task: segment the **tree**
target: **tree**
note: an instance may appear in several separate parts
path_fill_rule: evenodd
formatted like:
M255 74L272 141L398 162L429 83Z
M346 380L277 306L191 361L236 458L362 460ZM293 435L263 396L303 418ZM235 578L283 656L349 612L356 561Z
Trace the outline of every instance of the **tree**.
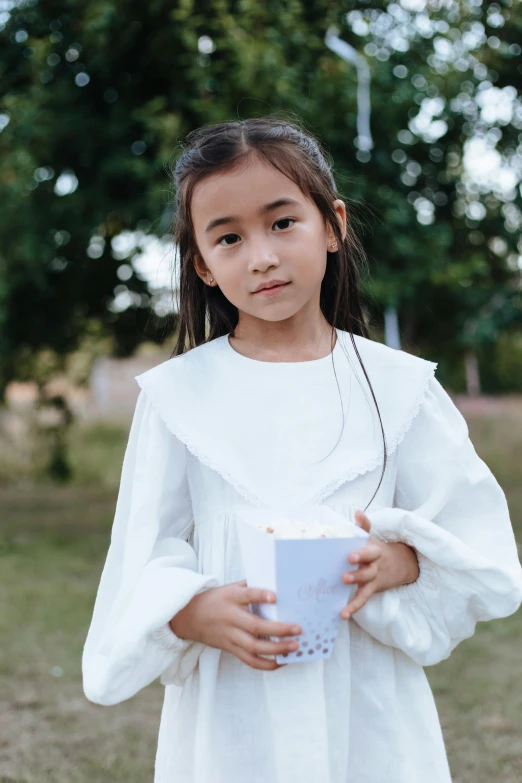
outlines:
M507 139L503 154L512 161L521 158L514 145L521 125L516 79L520 79L519 0L495 9L470 2L426 2L423 10L407 10L412 4L291 0L287 3L215 0L144 4L114 0L80 3L75 0L38 0L13 7L0 36L0 199L5 206L0 227L0 374L3 384L18 371L19 355L49 345L61 355L75 348L92 319L100 321L120 354L129 354L143 337L161 341L176 325L155 312L147 286L128 259L115 258L112 242L123 230L142 230L161 235L170 232L172 194L168 174L182 136L197 125L282 111L296 116L325 141L352 218L359 221L372 268L365 289L373 318L379 320L386 305L398 307L405 346L440 358L441 377L456 378L464 356L502 329L521 323L520 280L514 225L518 225L519 197L515 191L505 200L467 180L462 163L468 141L474 134L498 132L500 120L488 118L481 107L490 83L511 91L514 109L500 136ZM368 58L371 74L373 150L359 150L356 140L356 72L325 46L325 33L331 27ZM488 24L502 30L502 44L490 46ZM118 313L111 303L124 290L130 307Z

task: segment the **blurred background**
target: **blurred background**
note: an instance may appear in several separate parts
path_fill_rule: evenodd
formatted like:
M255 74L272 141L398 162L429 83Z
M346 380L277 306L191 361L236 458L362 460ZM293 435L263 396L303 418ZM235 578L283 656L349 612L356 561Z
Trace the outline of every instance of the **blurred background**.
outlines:
M221 121L276 114L301 121L324 142L334 164L334 174L368 254L369 273L363 279L368 321L373 338L439 363L438 376L468 420L473 442L507 494L516 535L522 542L522 3L518 0L402 0L395 2L332 0L179 0L175 2L104 0L0 0L0 580L3 598L0 620L0 780L4 783L96 783L152 780L163 687L157 682L125 704L105 708L87 702L81 688L81 653L108 544L126 439L138 390L134 376L172 355L177 322L176 249L172 242L173 192L171 173L184 135L195 127ZM437 702L455 783L515 783L522 780L522 691L518 684L522 622L520 614L483 625L444 662L426 670Z

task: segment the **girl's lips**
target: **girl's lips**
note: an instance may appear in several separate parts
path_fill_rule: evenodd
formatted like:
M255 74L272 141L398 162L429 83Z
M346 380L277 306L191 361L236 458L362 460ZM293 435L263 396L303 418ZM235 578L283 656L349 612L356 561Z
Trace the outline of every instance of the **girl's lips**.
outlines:
M260 291L254 292L258 295L263 295L268 296L277 294L281 290L287 287L290 283L282 284L269 288L261 289Z

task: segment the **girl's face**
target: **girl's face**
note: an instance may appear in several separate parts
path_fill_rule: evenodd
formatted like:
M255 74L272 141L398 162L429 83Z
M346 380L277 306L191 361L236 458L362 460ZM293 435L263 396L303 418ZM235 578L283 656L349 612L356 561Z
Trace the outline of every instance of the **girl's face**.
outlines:
M336 240L331 227L326 227L322 214L293 181L269 164L256 157L245 167L241 166L229 172L211 175L195 186L191 203L191 212L198 252L194 261L196 271L206 284L219 287L227 299L238 308L240 321L282 321L298 315L307 319L320 316L320 289L326 268L326 252L334 250L331 246ZM270 294L255 293L258 286L273 280L289 283ZM334 203L344 238L346 231L346 212L344 202L337 199Z

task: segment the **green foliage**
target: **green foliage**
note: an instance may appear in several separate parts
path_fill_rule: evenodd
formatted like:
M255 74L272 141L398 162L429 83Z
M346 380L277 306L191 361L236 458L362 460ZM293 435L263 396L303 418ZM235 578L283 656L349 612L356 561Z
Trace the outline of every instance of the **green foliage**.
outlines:
M514 172L520 164L520 113L488 120L479 100L485 88L519 91L522 74L520 1L502 5L428 2L426 15L394 4L292 0L286 3L217 0L140 3L105 0L83 4L73 0L27 0L14 6L0 36L0 168L0 392L10 378L32 371L28 359L43 347L63 356L77 349L89 325L98 320L118 355L130 355L142 340L163 341L177 325L153 311L147 284L135 270L125 283L134 303L122 313L111 307L122 259L114 256L110 241L124 230L164 235L170 229L172 193L168 175L182 137L195 126L267 114L299 119L323 140L351 216L359 224L370 261L371 279L364 283L371 317L380 325L383 306L396 306L406 327L405 342L427 354L458 362L467 345L477 349L503 331L522 329L518 235L522 222L519 190L505 196L465 180L463 162L466 141L476 133L488 138ZM357 147L357 82L355 69L325 47L324 34L333 24L370 66L373 148L371 155ZM436 133L412 124L424 109L447 129Z

